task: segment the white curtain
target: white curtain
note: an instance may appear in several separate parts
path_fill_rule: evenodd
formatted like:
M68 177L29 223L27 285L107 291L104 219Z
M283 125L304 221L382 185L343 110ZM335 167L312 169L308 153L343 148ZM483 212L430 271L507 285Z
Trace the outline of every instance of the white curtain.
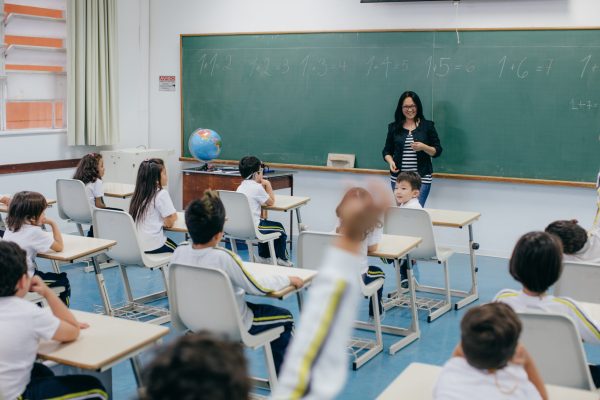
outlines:
M118 121L117 65L117 25L116 14L117 0L67 0L67 54L68 106L67 110L68 118L68 145L110 145L119 143Z

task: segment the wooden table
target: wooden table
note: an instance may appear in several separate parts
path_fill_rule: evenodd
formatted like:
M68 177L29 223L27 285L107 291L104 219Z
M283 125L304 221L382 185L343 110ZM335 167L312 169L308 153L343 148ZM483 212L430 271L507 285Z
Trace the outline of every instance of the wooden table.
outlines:
M104 182L103 186L104 196L108 197L118 198L125 199L134 195L135 185L130 184L109 182Z
M411 326L408 328L402 328L395 326L385 325L381 325L381 330L385 333L403 337L403 338L389 346L389 353L394 354L398 351L416 340L420 337L420 331L417 313L415 290L412 277L412 271L409 252L414 249L422 242L421 238L415 237L383 234L376 250L368 253L369 256L393 259L396 275L396 282L398 290L401 290L400 265L400 259L405 258L408 266L409 296L409 307L411 311ZM374 331L375 327L372 323L362 322L358 322L354 325L359 329Z
M316 270L297 268L291 267L275 266L268 264L264 264L248 262L244 262L243 265L251 274L259 273L257 274L278 274L290 276L296 276L303 280L304 284L302 288L298 289L292 285L278 291L270 293L266 296L280 299L284 299L304 288L310 285L312 281L317 274Z
M108 294L105 284L105 280L97 258L101 254L105 253L108 249L116 245L117 241L96 238L92 238L75 235L63 234L64 249L60 252L51 251L44 253L38 253L36 257L51 260L55 272L60 273L59 263L71 263L86 258L91 257L97 282L106 315L112 315Z
M478 269L476 265L475 252L479 247L479 244L474 241L472 224L480 218L481 214L477 212L431 209L425 209L429 214L432 220L433 226L456 228L461 229L466 226L468 230L469 241L468 245L470 257L471 275L471 288L467 291L451 290L452 296L461 297L463 298L455 304L455 309L459 309L475 301L479 298L477 276ZM445 294L442 288L423 286L419 285L416 289L420 291L441 294Z
M82 329L79 338L75 341L68 343L61 343L53 341L47 341L41 342L37 352L39 358L74 367L102 372L127 359L131 360L138 386L140 385L140 371L134 357L157 342L169 332L169 328L159 325L145 323L80 311L71 310L79 322L87 322L91 327Z
M433 399L433 390L438 377L442 368L438 366L420 363L411 363L377 398L377 400L395 400L399 399L422 400L429 400ZM598 400L600 396L596 393L589 391L575 389L552 385L546 385L546 387L550 400Z

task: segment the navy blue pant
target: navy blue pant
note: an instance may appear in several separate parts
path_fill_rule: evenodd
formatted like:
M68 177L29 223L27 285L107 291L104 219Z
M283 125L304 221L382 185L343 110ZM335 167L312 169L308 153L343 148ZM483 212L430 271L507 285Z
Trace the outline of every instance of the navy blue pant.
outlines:
M363 281L366 285L376 280L381 278L385 279L385 274L380 267L373 266L369 266L367 272L362 275ZM379 314L381 315L383 311L382 297L383 295L383 286L377 290L377 301L379 308ZM373 308L372 303L369 299L369 316L373 318Z
M284 358L285 352L292 338L293 324L293 316L287 309L265 304L255 304L247 302L247 306L251 309L254 315L252 325L249 331L250 334L257 334L274 327L283 326L284 330L280 337L272 342L271 345L274 361L276 371L278 375Z
M68 307L70 303L70 296L71 292L70 283L65 272L60 273L48 272L44 272L36 270L34 274L38 276L45 282L47 286L51 288L58 287L64 287L65 290L59 294L59 297Z
M167 239L165 243L162 247L151 251L145 251L146 254L150 254L169 253L173 253L177 247L177 245L172 239L168 238Z
M287 235L282 224L278 222L262 219L261 220L258 227L259 233L266 234L277 232L281 234L274 242L276 257L284 260L288 260L287 247ZM258 253L261 258L270 258L271 256L269 250L268 243L258 243Z
M109 398L101 382L96 377L85 375L78 375L54 376L53 372L47 367L39 363L35 363L31 373L30 381L20 399L31 400L54 398L67 398L72 400L81 399L97 399L104 400Z
M594 365L590 364L589 367L590 371L594 384L596 388L600 388L600 365Z

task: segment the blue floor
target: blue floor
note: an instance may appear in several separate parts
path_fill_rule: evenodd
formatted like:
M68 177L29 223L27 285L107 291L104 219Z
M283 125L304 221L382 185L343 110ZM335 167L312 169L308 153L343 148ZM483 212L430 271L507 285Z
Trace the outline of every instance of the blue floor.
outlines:
M469 306L458 311L453 310L429 324L425 312L419 312L421 338L392 356L385 351L356 371L352 371L350 360L348 362L348 377L344 391L340 394L339 399L373 399L411 362L420 362L442 365L449 357L459 338L459 323L462 316ZM519 288L508 273L507 260L503 259L478 256L477 261L479 268L479 282L480 300L474 304L490 301L501 288ZM94 274L84 272L81 264L61 266L63 271L67 272L72 286L72 308L92 312L101 302ZM136 388L132 370L128 361L113 367L113 394L115 399L131 399L136 397ZM158 271L151 271L140 268L130 268L131 272L130 279L135 295L141 295L162 289L162 280ZM451 281L453 287L459 289L467 289L470 281L468 255L456 254L450 259ZM111 302L116 303L126 300L118 268L111 268L104 271ZM419 263L420 282L441 285L441 271L437 265ZM386 313L384 323L390 325L409 326L408 311L393 309ZM264 375L263 354L259 351L248 351L252 375ZM260 300L288 308L298 320L298 310L295 296L282 301L267 299ZM589 363L600 363L600 346L593 348L586 346ZM394 288L393 269L388 265L382 266L388 277L384 291L386 293ZM363 300L358 318L367 318L367 300ZM385 349L397 339L384 334ZM141 356L144 363L153 357L150 350ZM165 340L167 342L178 336L172 331ZM50 266L41 262L41 269L50 271ZM382 265L378 259L370 259L374 265ZM167 306L167 302L163 300L155 304Z

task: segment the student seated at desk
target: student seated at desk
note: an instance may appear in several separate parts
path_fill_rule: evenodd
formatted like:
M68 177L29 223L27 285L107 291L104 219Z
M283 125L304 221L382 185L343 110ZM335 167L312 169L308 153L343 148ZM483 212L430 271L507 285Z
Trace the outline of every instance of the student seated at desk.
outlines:
M579 225L577 220L558 220L553 222L546 227L545 231L558 237L562 243L564 255L564 260L569 262L573 261L577 262L594 263L600 264L600 224L598 224L588 233L584 228Z
M68 309L59 299L54 292L47 287L39 276L31 277L28 273L26 254L16 243L1 241L0 246L0 330L2 338L0 342L0 397L6 400L23 399L31 400L52 398L85 399L109 399L100 381L93 377L82 375L73 375L56 377L48 367L35 361L40 340L55 340L61 342L69 342L77 339L81 328L88 325L79 323ZM35 292L46 299L49 308L41 308L23 298L29 291Z
M61 233L55 221L46 217L45 212L47 205L46 199L41 194L36 192L23 191L15 194L10 203L6 221L7 229L2 240L14 242L26 251L29 276L37 275L50 287L64 287L64 291L60 295L61 300L68 306L70 299L70 284L66 273L42 272L36 268L35 260L37 253L51 251L63 251L63 242ZM51 227L52 233L44 231L41 227L46 224Z
M10 203L10 197L6 196L0 196L0 204L3 204L8 207ZM0 229L0 238L2 238L4 234L4 230Z
M219 339L208 332L201 332L192 334L184 335L158 353L145 372L146 384L141 400L169 400L192 399L228 400L248 400L251 386L248 376L247 363L242 344Z
M548 398L543 382L533 360L523 346L517 343L522 329L521 323L517 315L509 306L499 303L491 303L472 308L466 313L461 322L461 341L454 351L450 360L444 365L434 388L433 399L438 400L532 400Z
M236 191L245 194L248 199L252 213L254 221L257 226L259 231L264 234L279 232L280 236L274 242L275 251L278 265L290 267L294 264L288 259L287 248L287 236L284 228L281 223L261 218L261 206L272 206L275 202L275 196L270 182L263 177L264 166L258 158L253 156L245 156L239 162L239 167L240 175L244 179ZM271 264L269 248L267 243L259 243L258 248L259 262L267 264Z
M184 265L209 267L221 270L230 278L235 294L242 320L250 334L256 334L277 326L284 326L284 331L279 338L271 343L275 367L278 373L281 366L286 349L291 338L293 327L293 316L288 310L265 304L255 304L245 301L245 294L263 295L280 290L291 285L299 288L303 286L303 282L299 277L282 275L276 273L265 275L252 275L245 269L241 260L235 253L218 246L222 238L225 219L225 208L215 191L206 191L201 199L197 199L190 203L185 213L186 224L193 244L178 247L172 257L171 262Z
M166 168L162 159L153 158L143 161L139 166L134 193L131 200L129 212L136 223L136 228L141 240L144 252L148 254L173 253L178 244L164 235L163 227L172 227L177 219L177 213L168 191L162 188L168 184L168 178Z
M510 274L523 285L523 289L519 291L508 289L503 290L498 293L494 300L508 304L517 312L547 312L567 315L574 321L583 341L600 345L600 328L578 305L574 300L566 297L557 297L547 294L547 290L559 279L562 272L562 251L560 241L556 236L543 232L531 232L522 236L518 241L513 251L510 261ZM600 366L590 365L591 374L596 386L600 388Z

